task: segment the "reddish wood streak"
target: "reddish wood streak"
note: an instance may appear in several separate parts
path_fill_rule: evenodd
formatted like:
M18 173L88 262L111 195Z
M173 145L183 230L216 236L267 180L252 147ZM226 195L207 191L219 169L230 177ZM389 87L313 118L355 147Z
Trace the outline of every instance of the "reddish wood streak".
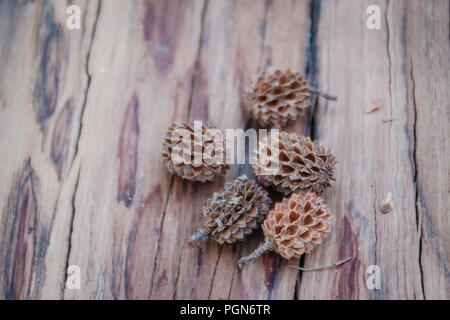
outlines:
M208 81L206 72L200 61L198 68L195 83L194 91L192 101L190 116L191 119L201 119L205 121L209 121L209 102Z
M58 180L61 180L61 176L67 159L70 135L71 122L72 118L73 108L72 109L73 100L69 99L65 104L58 116L52 136L51 149L50 153L52 161L56 165L56 169L58 176Z
M44 16L38 42L38 52L42 53L39 57L39 71L34 94L34 101L37 105L37 119L43 131L46 121L52 116L55 111L60 87L62 87L60 81L65 68L63 61L67 61L68 54L67 49L61 28L53 19L53 9L49 3L49 7L45 6Z
M160 73L162 75L166 75L174 61L174 56L177 39L178 31L185 12L186 1L182 0L174 1L158 1L155 3L151 1L146 1L145 5L146 11L144 25L144 35L150 51L154 58L156 68Z
M164 269L161 275L160 277L159 275L156 285L156 289L158 290L160 289L167 284L167 270Z
M276 280L276 277L280 261L279 257L276 253L272 252L268 252L263 255L263 260L265 276L265 284L267 288L269 291L268 298L271 298L271 295L274 288L274 284Z
M175 92L174 103L174 107L172 115L172 122L180 121L178 120L182 119L186 119L187 113L187 107L189 96L185 93L189 93L191 89L192 79L193 74L194 70L194 66L190 66L186 71L182 77L178 80Z
M8 204L1 223L2 229L0 247L5 249L0 251L0 269L4 272L0 276L0 280L4 285L0 294L6 299L16 299L28 297L32 279L34 252L41 244L36 244L37 233L36 226L38 219L38 204L36 193L39 186L39 180L35 174L31 166L31 161L29 158L26 164L19 174L17 180L12 183L13 187L8 198ZM44 239L44 243L42 245L46 248L48 240ZM45 249L41 254L45 255Z
M361 285L358 275L360 271L360 266L361 264L358 255L358 237L352 230L351 225L347 216L344 216L341 228L342 232L339 238L341 245L339 249L339 254L338 256L343 258L349 256L353 257L353 259L340 267L339 271L338 288L338 299L359 299L358 289Z
M117 200L118 202L123 201L128 209L131 205L135 194L135 179L137 167L137 158L139 134L138 111L139 103L137 97L133 96L126 109L119 140L118 157L120 164Z
M138 207L136 216L133 227L128 236L128 244L126 256L125 273L125 294L127 299L133 299L133 291L135 284L133 280L140 277L136 272L140 269L135 267L139 263L138 258L138 253L145 249L148 245L149 233L149 228L150 226L146 218L156 221L157 217L150 215L153 213L162 211L163 202L160 185L158 183L147 196L144 202ZM140 282L144 281L141 277Z

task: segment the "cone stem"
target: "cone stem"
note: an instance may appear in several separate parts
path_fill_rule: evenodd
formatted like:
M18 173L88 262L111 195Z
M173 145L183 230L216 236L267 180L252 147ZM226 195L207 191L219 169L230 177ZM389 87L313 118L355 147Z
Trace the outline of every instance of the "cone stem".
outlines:
M314 271L323 269L331 267L338 266L352 259L352 257L348 257L340 261L333 263L334 264L325 265L313 268L305 268L297 266L289 265L288 266L288 267L303 271Z
M311 87L308 88L311 93L316 94L323 97L324 98L329 100L336 101L337 99L337 97L321 91L317 88L309 86Z
M209 231L205 229L201 229L199 230L191 236L189 243L188 243L190 247L194 247L198 246L199 241L205 238L208 238L209 234Z
M267 251L272 251L274 247L273 239L269 238L265 238L265 241L259 245L257 249L254 252L247 256L239 260L238 263L240 269L242 265L247 263L253 260L261 255Z

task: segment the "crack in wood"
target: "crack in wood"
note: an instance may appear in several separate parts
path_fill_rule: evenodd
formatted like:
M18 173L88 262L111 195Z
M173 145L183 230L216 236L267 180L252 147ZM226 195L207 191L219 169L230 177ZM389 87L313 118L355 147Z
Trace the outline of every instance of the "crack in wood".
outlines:
M178 262L177 274L176 277L174 285L174 291L172 299L176 299L177 287L179 278L180 270L181 261L183 254L183 250L181 250L180 256Z
M214 281L216 273L217 267L219 263L223 247L222 245L219 250L218 257L216 261L216 262L212 277L211 284L208 296L208 300L210 300L214 284Z
M85 112L89 92L92 78L91 74L89 70L89 66L90 58L92 47L96 33L99 18L102 4L102 0L99 0L98 2L95 20L92 31L91 38L89 42L88 50L86 58L85 67L85 71L87 78L87 86L84 94L83 101L80 114L79 123L79 128L76 139L74 149L74 155L73 155L69 171L70 172L73 165L78 154L79 144L82 132L83 126L83 119Z
M377 212L376 208L378 201L378 196L377 189L376 178L378 175L378 170L377 168L373 179L374 183L374 191L375 197L373 205L374 215L374 265L378 265L378 229ZM383 299L382 292L381 290L373 290L372 293L374 298L377 299ZM398 272L398 268L396 268L396 272ZM398 275L397 277L397 283L398 281ZM398 288L398 282L397 284L397 290Z
M298 270L297 274L295 279L296 279L293 296L292 300L299 300L299 296L298 298L299 292L299 286L301 283L303 274L301 270ZM299 260L298 266L303 267L305 263L304 261L305 257L305 255L302 255Z
M77 136L75 143L75 149L73 157L71 163L69 171L70 172L78 154L78 148L81 135L82 131L83 122L83 118L87 103L88 92L89 92L91 81L91 75L89 71L89 64L92 47L93 42L95 37L97 26L100 14L102 0L99 0L98 2L95 21L93 27L91 38L86 57L85 67L85 71L87 76L87 86L85 92L81 110L80 115L80 120L79 128ZM69 228L70 232L68 236L68 248L66 256L65 270L64 270L62 290L61 296L64 300L65 285L67 278L67 272L71 251L71 246L73 231L73 224L76 212L75 201L78 188L79 181L81 169L81 164L80 164L72 198L72 206L71 219Z
M200 65L201 51L203 44L204 28L205 20L208 4L208 0L205 0L202 10L201 17L201 24L197 50L193 73L191 81L191 85L189 98L188 103L188 109L186 117L186 121L188 121L190 116L193 97L199 66ZM174 175L172 175L165 203L164 203L162 216L160 226L160 236L158 237L157 250L155 256L155 258L152 276L149 297L151 297L153 292L155 277L158 258L160 250L160 245L162 232L165 219L166 212L169 201L170 196L174 181ZM179 260L181 258L182 253L181 251ZM175 284L175 292L176 290L176 282Z
M62 300L63 298L64 300L65 290L65 285L67 281L67 276L68 276L67 272L69 265L69 261L72 247L72 243L73 227L76 208L75 202L76 196L78 189L80 177L81 170L81 166L80 165L78 172L77 178L75 184L74 189L72 193L71 204L71 208L72 208L69 227L69 233L67 243L67 251L65 259L65 268L63 276L63 282L61 288L62 291L60 295Z
M386 30L387 38L386 46L389 68L389 79L388 84L390 103L390 118L394 117L393 116L393 109L392 88L392 62L390 48L390 29L388 15L389 6L390 4L390 0L387 0L386 4L385 17ZM390 140L391 134L392 122L393 121L389 122L388 137L388 153L390 150Z
M417 230L419 234L419 251L418 255L419 261L418 260L421 279L421 287L424 301L426 299L424 285L424 281L422 261L422 254L423 232L422 224L420 220L420 217L418 205L420 194L419 186L418 182L417 157L417 117L416 88L416 84L414 76L412 57L411 56L410 63L410 75L412 87L412 98L414 114L413 121L413 139L414 137L413 146L413 168L414 175L413 179L415 192L415 199L414 204L416 219L416 224Z
M374 234L375 238L374 249L375 253L374 254L374 264L377 265L377 250L378 240L377 231L378 227L377 220L377 213L376 206L378 199L376 182L377 171L374 178L374 189L375 197L373 206L374 214L374 230L375 228Z
M170 181L169 187L167 191L167 195L163 208L163 210L160 224L159 233L156 252L151 281L151 286L149 296L149 298L151 298L153 290L156 271L157 261L158 261L158 257L160 250L161 234L162 236L163 225L165 218L166 212L174 181L174 175L172 175Z
M320 12L321 0L310 0L309 10L308 35L307 52L305 60L306 70L306 77L311 85L315 86L317 67L317 37ZM311 105L308 114L305 133L311 137L312 140L317 139L317 108L318 100L316 95L311 96Z
M233 269L233 273L232 274L230 287L229 292L227 298L227 300L230 300L232 290L234 281L234 277L236 269L238 269L236 265Z
M317 47L316 45L320 13L321 0L310 0L309 6L308 29L308 38L305 61L306 77L313 86L315 83L317 67ZM316 96L312 96L311 106L308 112L305 135L310 135L311 139L316 139L316 128L318 120L317 119L317 102L318 100ZM296 279L294 294L294 299L298 299L298 289L301 285L302 275L303 271L299 270ZM305 259L303 255L299 262L299 267L305 267Z

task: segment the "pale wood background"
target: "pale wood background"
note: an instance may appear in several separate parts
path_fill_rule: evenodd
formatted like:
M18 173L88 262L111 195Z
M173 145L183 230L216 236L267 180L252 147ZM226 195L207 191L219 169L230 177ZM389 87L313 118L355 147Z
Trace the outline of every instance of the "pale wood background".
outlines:
M450 299L450 224L449 33L449 1L397 0L326 0L206 1L200 0L136 1L117 0L83 1L2 1L0 5L0 299L17 299L367 299ZM227 181L250 169L245 166L232 167L227 176L212 184L190 183L168 174L160 161L161 141L172 121L207 119L222 129L251 127L242 91L258 71L271 67L304 71L312 83L340 97L336 103L316 99L309 113L286 130L309 135L331 146L339 161L335 186L324 195L335 216L335 227L329 239L309 256L288 263L315 266L350 256L355 258L339 268L312 272L296 272L274 254L267 254L241 271L236 268L237 259L253 250L261 239L260 231L234 248L209 244L205 251L187 248L187 239L201 222L202 203ZM82 30L66 29L66 9L70 3L79 5L82 12ZM366 7L372 3L381 6L382 30L366 29ZM81 271L81 290L65 289L66 267L77 264ZM366 267L377 264L381 271L381 290L368 290ZM378 204L388 192L393 192L394 211L382 215ZM376 105L382 107L375 113L365 114ZM383 123L390 116L394 121Z

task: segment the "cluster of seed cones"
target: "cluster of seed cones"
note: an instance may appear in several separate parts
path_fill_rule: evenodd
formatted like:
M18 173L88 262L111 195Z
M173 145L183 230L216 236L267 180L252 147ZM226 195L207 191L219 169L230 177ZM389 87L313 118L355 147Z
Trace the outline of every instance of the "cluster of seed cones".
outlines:
M259 142L252 165L260 184L242 175L231 183L227 183L222 191L214 193L203 208L203 226L190 238L189 245L195 248L202 240L213 239L218 243L231 245L244 239L261 225L266 240L249 256L239 260L239 264L243 264L255 258L266 251L274 251L285 259L298 258L305 253L310 253L316 245L320 245L331 230L331 212L319 194L329 187L334 178L336 160L330 149L321 143L293 133L281 132L274 136L270 136L271 142L266 138ZM221 131L210 125L202 125L196 128L194 123L181 123L170 127L164 140L162 158L169 171L187 180L207 182L225 174L228 167L224 161L225 142ZM257 77L255 83L245 93L251 116L262 127L275 127L280 128L293 121L310 105L310 93L317 93L315 89L310 88L301 73L295 73L288 69L284 72L264 73ZM272 202L267 191L262 187L270 187L286 196L270 210ZM205 157L204 152L211 149L216 150ZM180 157L180 150L186 151Z

